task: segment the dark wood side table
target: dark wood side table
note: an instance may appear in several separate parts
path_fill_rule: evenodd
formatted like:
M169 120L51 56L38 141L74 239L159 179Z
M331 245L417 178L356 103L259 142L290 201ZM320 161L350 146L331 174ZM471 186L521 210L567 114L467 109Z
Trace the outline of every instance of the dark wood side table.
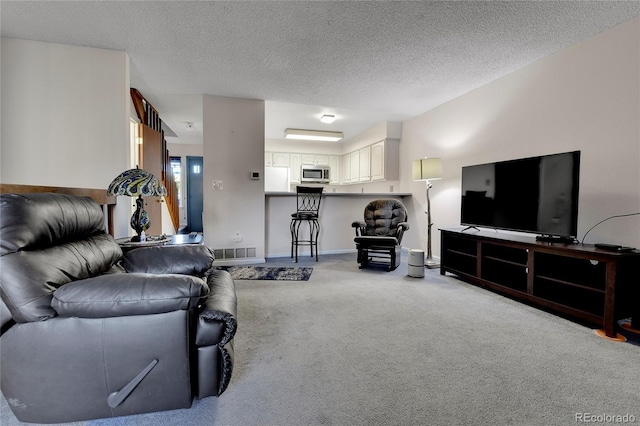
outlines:
M129 237L116 239L116 242L119 244L123 251L126 251L142 247L148 247L164 245L174 245L197 244L203 244L203 234L177 234L175 235L171 235L153 236L147 237L147 240L143 242L131 242Z
M169 236L170 241L165 244L169 245L173 245L194 244L203 244L203 234L178 234Z

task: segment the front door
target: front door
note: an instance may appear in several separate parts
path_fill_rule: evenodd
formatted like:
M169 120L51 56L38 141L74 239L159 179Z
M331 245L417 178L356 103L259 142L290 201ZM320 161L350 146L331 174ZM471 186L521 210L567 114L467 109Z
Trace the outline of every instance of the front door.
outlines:
M203 232L203 220L202 216L203 212L203 157L187 156L186 160L187 170L187 225L190 232Z

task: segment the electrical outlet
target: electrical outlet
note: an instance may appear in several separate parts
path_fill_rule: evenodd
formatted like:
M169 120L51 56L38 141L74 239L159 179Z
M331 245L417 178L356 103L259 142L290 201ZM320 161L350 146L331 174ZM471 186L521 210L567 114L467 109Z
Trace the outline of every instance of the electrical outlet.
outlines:
M212 188L215 190L223 190L223 181L221 180L213 180Z
M243 239L242 235L238 232L236 232L233 237L233 241L238 242L242 242L243 240Z

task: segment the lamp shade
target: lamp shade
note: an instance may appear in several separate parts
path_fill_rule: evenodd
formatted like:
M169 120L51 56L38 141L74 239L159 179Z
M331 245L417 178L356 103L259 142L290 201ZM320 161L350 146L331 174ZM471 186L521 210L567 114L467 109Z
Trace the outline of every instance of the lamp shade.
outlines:
M442 166L440 158L427 158L423 159L414 160L412 169L413 171L413 181L422 180L436 180L442 178Z
M159 179L152 174L140 168L125 170L112 181L107 190L107 194L112 196L125 195L134 197L141 196L163 196L167 195L166 189Z

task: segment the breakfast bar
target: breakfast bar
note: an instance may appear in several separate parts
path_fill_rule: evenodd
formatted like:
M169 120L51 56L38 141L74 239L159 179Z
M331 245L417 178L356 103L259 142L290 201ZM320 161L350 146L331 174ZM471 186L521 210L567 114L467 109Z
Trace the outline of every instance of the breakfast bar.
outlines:
M365 206L372 200L388 198L401 200L409 210L408 199L412 198L410 193L388 192L334 192L330 190L323 194L319 214L320 230L318 248L320 254L331 254L355 252L354 232L350 224L355 220L362 220ZM296 192L265 192L265 222L265 257L290 257L291 237L289 227L291 216L296 210ZM308 248L301 248L299 253L302 257L310 255Z

